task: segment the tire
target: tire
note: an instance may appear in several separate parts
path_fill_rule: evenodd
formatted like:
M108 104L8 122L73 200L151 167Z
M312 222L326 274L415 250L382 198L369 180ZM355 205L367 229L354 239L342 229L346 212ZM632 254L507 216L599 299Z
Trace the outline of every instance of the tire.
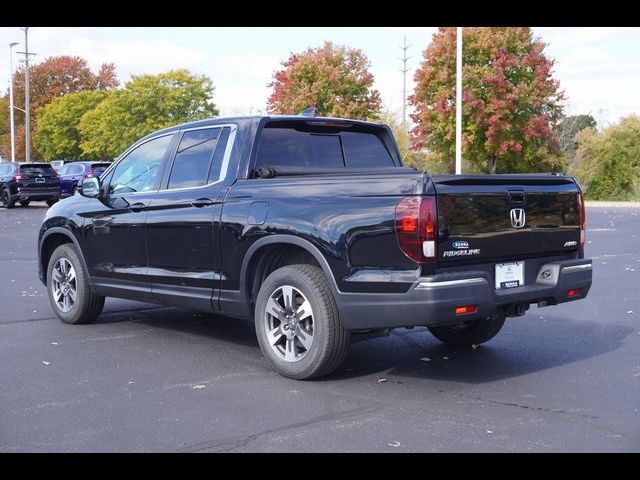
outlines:
M74 324L84 324L93 322L100 314L104 306L105 297L94 294L90 287L88 274L85 270L81 258L81 254L75 245L68 243L56 248L50 258L47 268L47 289L50 303L57 316L65 323ZM67 274L72 273L76 280L67 282L70 289L69 295L62 295L65 285L59 279L65 269ZM73 300L72 290L75 285L75 300ZM70 264L72 270L68 269ZM69 297L65 301L64 297Z
M71 196L74 196L78 191L78 187L77 185L73 187L72 191Z
M14 208L15 204L15 200L11 200L9 190L5 187L0 195L0 202L5 208L9 209Z
M479 345L488 341L494 337L501 329L505 321L505 315L499 315L499 316L477 319L455 325L448 325L436 327L428 327L430 332L439 340L446 344L457 347L470 347L473 345Z
M346 357L350 343L350 334L343 326L339 318L335 301L323 271L319 267L306 264L297 264L283 267L271 273L261 286L256 300L255 317L256 334L263 354L280 374L286 377L301 380L316 378L327 375L340 367ZM299 305L295 315L291 315L294 310L285 308L284 296L295 299L291 304ZM305 311L304 304L310 306L311 314ZM267 308L276 315L268 314ZM273 332L279 328L272 336L269 331Z
M58 202L58 199L50 199L52 200L47 200L46 203L49 207L53 206L54 204Z
M19 202L22 207L28 207L30 203L30 201L28 200L24 200L26 201L21 201Z

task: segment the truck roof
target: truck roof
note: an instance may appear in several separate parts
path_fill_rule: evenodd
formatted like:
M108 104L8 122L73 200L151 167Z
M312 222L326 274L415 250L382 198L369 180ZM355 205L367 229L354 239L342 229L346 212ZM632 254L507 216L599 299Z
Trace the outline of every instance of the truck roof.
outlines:
M356 124L377 127L384 126L384 123L333 117L318 117L295 115L255 115L251 116L215 117L207 119L184 123L156 131L142 138L144 139L163 133L167 133L185 128L189 128L230 123L249 123L254 120L261 120L290 122L294 121L305 122L334 122Z

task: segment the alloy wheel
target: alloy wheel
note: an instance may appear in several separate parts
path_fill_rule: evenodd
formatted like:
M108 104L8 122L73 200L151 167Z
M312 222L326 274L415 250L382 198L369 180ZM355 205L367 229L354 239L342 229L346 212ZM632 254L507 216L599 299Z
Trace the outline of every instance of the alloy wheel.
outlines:
M268 342L271 347L281 359L287 362L296 362L302 360L310 350L314 340L314 326L313 311L310 303L301 291L290 285L284 285L275 289L270 296L265 309L264 315L265 329Z

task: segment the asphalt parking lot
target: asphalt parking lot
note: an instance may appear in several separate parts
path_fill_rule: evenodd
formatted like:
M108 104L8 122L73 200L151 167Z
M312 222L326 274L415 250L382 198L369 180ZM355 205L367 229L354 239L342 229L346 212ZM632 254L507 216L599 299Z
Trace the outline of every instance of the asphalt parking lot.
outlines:
M423 328L393 331L391 336L355 343L341 371L325 379L311 382L288 381L271 370L261 355L251 323L149 304L109 299L97 324L74 326L61 323L50 309L44 288L37 278L36 253L37 232L47 207L36 202L28 208L0 209L0 452L105 451L320 452L561 451L640 451L640 208L588 207L587 256L594 258L594 284L587 300L541 309L532 307L525 317L509 319L498 337L475 350L458 350L443 346Z

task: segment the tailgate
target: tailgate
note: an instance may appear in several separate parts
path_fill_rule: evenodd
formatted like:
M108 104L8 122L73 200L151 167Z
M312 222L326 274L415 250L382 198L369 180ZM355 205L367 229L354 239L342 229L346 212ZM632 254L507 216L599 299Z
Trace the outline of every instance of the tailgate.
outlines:
M53 168L48 164L22 164L18 172L20 176L19 184L22 191L56 191L59 187L59 177Z
M545 174L517 175L432 176L437 195L438 223L438 264L472 263L501 260L514 260L562 253L578 249L580 240L579 188L572 177Z

